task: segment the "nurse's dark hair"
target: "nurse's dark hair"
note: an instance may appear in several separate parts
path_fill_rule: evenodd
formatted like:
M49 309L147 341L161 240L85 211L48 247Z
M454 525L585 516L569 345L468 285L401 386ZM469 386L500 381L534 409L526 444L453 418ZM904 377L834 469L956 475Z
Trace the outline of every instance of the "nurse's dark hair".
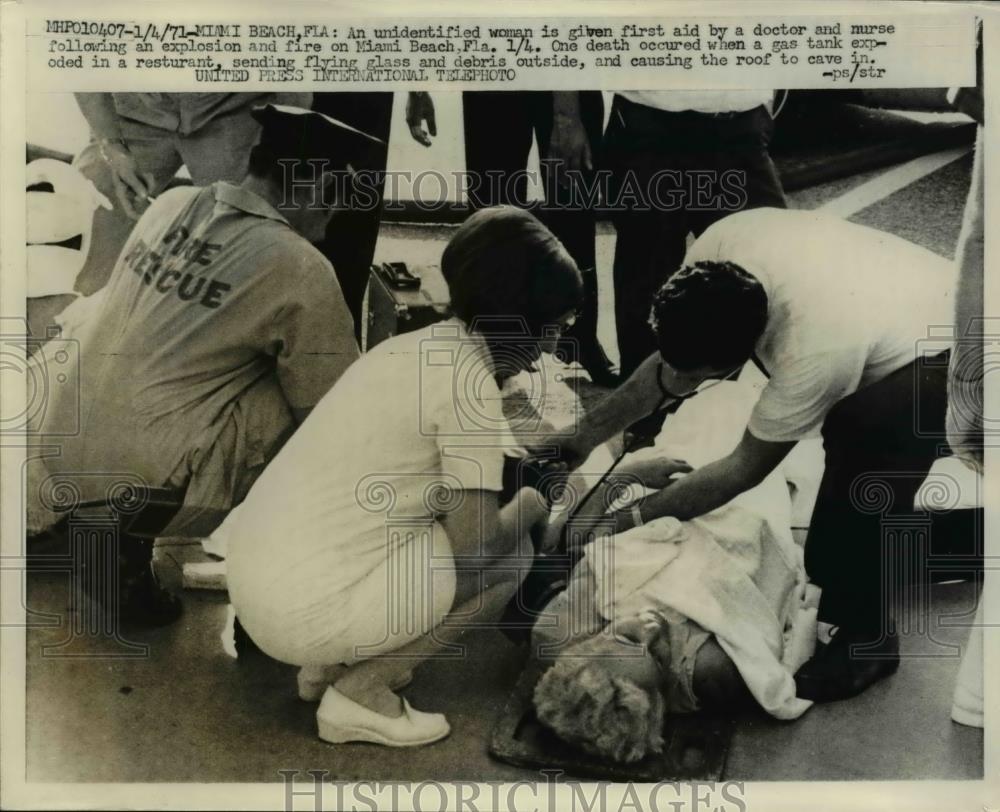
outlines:
M650 321L662 359L675 368L686 372L706 367L720 370L742 365L750 358L766 324L768 305L767 296L759 280L734 262L701 261L680 269L671 275L655 295L651 310Z
M441 259L441 271L448 285L453 314L482 332L540 335L544 325L553 324L561 317L579 307L583 290L579 269L559 240L532 213L510 206L499 206L480 210L472 215L459 227L446 246Z

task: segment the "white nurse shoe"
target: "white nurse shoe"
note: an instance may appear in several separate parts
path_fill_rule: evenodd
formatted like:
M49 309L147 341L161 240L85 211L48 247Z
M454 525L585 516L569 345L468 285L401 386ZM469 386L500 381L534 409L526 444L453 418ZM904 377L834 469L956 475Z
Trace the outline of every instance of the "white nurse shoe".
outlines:
M366 742L395 747L404 747L424 745L443 739L450 733L450 726L444 715L421 712L413 709L406 699L402 699L404 711L400 717L388 717L368 709L329 686L326 690L316 715L319 737L328 743Z

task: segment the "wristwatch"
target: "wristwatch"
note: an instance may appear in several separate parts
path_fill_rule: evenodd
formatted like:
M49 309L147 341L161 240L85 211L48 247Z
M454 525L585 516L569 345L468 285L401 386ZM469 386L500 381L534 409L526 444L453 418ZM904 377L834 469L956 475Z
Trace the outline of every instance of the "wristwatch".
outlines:
M111 138L100 138L97 142L101 156L105 161L110 163L110 158L106 150L106 146L110 144L116 144L127 150L128 148L125 139L121 137L113 137Z

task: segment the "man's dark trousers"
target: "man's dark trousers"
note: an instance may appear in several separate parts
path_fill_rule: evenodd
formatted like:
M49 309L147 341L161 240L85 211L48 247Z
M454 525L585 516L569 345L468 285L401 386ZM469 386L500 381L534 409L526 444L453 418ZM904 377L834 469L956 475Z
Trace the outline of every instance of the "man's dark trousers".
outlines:
M913 510L914 497L936 458L950 454L945 439L947 353L934 357L920 358L881 380L850 395L835 406L825 420L822 430L826 465L806 542L805 561L810 578L822 588L819 620L870 634L872 643L880 639L900 595L900 589L929 581L935 568L946 577L964 577L982 569L982 509L965 509L924 512ZM947 507L950 497L943 498L941 507Z
M497 205L527 206L528 180L526 169L533 139L537 141L541 165L540 172L546 205L529 207L561 242L584 274L585 297L577 322L566 335L583 343L596 342L598 308L595 246L596 224L596 205L584 206L573 205L559 185L561 169L557 169L547 153L553 124L553 95L547 91L479 91L463 93L466 169L478 183L477 188L470 190L469 201L473 209ZM599 158L603 126L603 97L600 91L579 92L580 115L595 162ZM591 183L591 175L584 173L584 183Z
M762 106L745 112L726 114L664 111L634 103L616 94L605 138L603 163L611 172L607 205L617 231L614 267L615 311L622 375L628 375L657 348L648 322L653 296L669 275L679 269L686 252L688 234L700 235L709 225L738 209L787 206L779 177L767 149L774 126L769 110ZM638 204L628 190L640 189L646 202ZM746 194L733 194L741 187Z
M356 338L360 339L363 314L362 305L380 227L383 204L384 173L371 185L374 189L373 205L339 212L330 222L324 240L316 246L333 265L346 303L354 320ZM330 92L314 94L313 109L384 141L384 147L373 149L361 168L368 171L385 173L393 102L393 92Z

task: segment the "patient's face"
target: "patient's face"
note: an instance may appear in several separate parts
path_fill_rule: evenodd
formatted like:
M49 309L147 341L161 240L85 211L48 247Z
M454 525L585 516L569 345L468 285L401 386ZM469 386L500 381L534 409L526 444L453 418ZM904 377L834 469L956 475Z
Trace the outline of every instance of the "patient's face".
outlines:
M644 690L651 692L661 691L664 683L663 674L670 666L670 651L668 638L660 626L648 623L637 617L616 624L614 630L618 639L609 639L606 648L609 656L600 663L611 675L628 679Z
M650 649L646 648L644 653L640 647L637 646L622 650L621 655L602 664L613 676L628 679L644 690L651 694L661 689L661 680L659 666Z

